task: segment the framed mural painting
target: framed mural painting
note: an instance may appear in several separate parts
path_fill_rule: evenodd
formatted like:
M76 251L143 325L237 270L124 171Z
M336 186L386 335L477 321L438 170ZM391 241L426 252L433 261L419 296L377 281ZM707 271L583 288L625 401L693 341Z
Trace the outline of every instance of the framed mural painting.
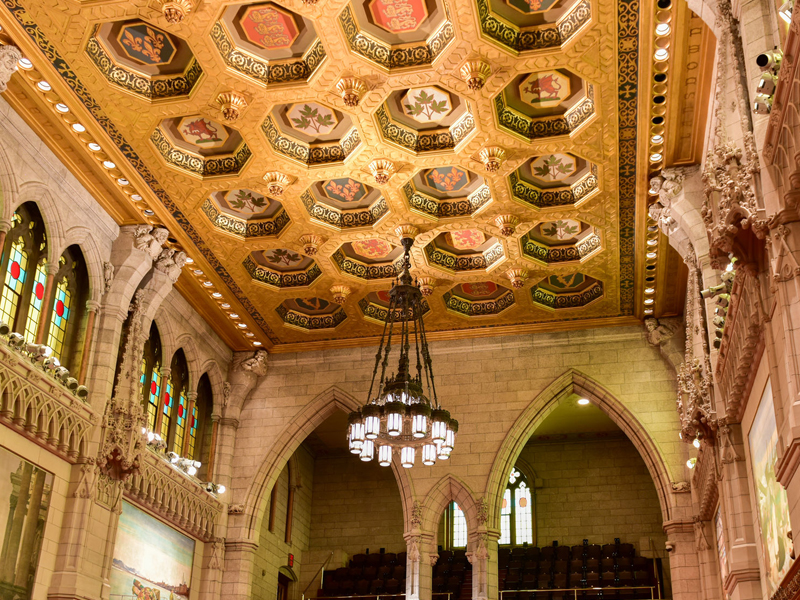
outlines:
M54 476L46 471L0 446L0 549L0 594L0 598L31 599L44 535L44 530L50 505Z
M123 501L113 558L110 582L110 600L188 600L191 582L195 544L194 540L182 534L128 502Z
M771 385L768 380L748 436L753 479L756 497L759 528L766 573L766 581L770 597L776 590L792 564L790 556L790 541L787 534L790 530L788 498L785 490L776 478L775 469L778 436Z

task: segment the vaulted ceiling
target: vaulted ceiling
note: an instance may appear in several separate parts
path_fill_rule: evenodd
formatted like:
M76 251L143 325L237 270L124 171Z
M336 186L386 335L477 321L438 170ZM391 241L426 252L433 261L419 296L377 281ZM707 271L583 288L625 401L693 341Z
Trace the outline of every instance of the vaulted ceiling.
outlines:
M27 58L5 97L121 224L147 222L168 227L172 244L191 256L177 287L234 349L262 346L280 352L367 343L380 334L399 248L398 226L411 226L418 232L412 254L413 271L428 291L425 323L433 339L631 323L646 315L677 314L682 308L681 264L647 216L649 176L666 165L698 163L705 112L700 98L713 46L707 28L677 0L514 0L338 0L262 2L198 2L179 24L166 21L159 2L6 0L0 14L4 42L18 44ZM345 104L343 90L359 97L357 106ZM503 158L498 169L487 168L487 156ZM374 172L387 165L391 176L385 183Z

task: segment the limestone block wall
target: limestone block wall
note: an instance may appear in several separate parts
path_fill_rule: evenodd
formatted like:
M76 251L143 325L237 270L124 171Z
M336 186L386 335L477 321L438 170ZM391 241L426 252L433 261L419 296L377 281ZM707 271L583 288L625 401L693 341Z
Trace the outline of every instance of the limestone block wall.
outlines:
M657 495L647 468L628 438L619 436L607 439L574 440L529 443L520 455L534 472L542 486L534 490L534 504L536 531L535 545L544 546L556 541L561 545L578 545L586 538L594 544L612 543L616 536L623 542L633 543L639 552L649 550L640 546L640 540L651 538L655 548L663 549L666 538L662 528L662 519Z

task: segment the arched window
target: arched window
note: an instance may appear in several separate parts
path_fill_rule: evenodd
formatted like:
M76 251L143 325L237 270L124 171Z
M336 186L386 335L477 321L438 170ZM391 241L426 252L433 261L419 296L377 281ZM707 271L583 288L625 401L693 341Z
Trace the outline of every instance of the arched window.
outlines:
M533 543L533 514L531 486L524 474L516 468L512 468L501 506L501 536L498 544L505 545L522 545L526 543Z
M4 277L0 302L0 318L9 325L12 331L24 332L26 339L34 341L40 317L40 307L44 292L44 277L37 277L39 269L44 276L44 263L47 242L43 222L38 209L34 203L29 202L20 206L12 217L12 227L6 237L0 269Z
M162 378L161 374L162 354L159 332L154 322L150 329L150 336L145 343L141 367L140 380L142 387L142 401L146 408L147 414L147 428L155 432L158 414L159 400L161 393Z
M162 437L166 442L168 449L184 457L184 443L186 435L188 408L187 392L188 388L188 368L183 350L179 349L175 354L171 362L170 376L167 382L164 396L160 430Z
M466 547L468 539L468 527L466 518L462 510L456 502L451 502L446 509L440 527L440 538L445 544L447 549Z
M73 365L73 358L78 356L78 333L81 329L88 288L88 274L81 250L77 245L71 245L60 257L59 268L54 277L54 286L53 303L49 318L48 336L45 343L52 348L55 356L68 367ZM37 270L37 280L39 275Z
M198 383L197 392L189 425L189 435L186 456L202 463L204 469L208 462L211 443L211 416L213 409L213 395L210 380L207 374L203 374Z

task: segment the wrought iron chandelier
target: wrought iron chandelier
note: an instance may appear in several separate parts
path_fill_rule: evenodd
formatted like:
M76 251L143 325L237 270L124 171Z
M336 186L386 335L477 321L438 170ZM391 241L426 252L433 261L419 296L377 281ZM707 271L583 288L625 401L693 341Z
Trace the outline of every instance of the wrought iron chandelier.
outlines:
M450 413L441 408L436 394L434 377L423 319L425 304L420 288L410 274L410 251L414 238L401 233L401 244L404 250L400 273L389 292L390 302L375 362L367 404L349 415L348 441L350 452L358 455L362 461L370 462L377 456L380 466L389 466L396 451L404 468L412 468L419 449L422 465L431 466L438 460L447 460L453 449L459 423L450 417ZM393 344L400 349L397 373L387 376L387 368ZM415 375L411 371L411 360L416 357Z

